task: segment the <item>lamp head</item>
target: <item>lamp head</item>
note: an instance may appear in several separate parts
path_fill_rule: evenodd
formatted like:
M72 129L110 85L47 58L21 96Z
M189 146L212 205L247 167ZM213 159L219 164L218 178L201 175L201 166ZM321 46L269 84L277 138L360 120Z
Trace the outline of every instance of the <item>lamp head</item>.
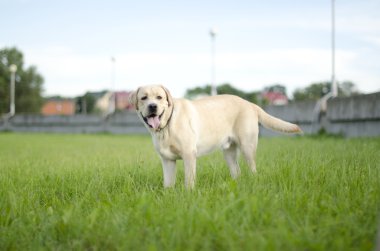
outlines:
M12 64L12 66L11 64L9 68L12 73L15 73L17 70L17 66L14 64Z

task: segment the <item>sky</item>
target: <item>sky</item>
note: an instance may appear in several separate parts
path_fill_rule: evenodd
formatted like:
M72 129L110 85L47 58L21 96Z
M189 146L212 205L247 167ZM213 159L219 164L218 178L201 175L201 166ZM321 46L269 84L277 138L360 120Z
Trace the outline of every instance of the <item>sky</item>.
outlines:
M279 83L286 86L289 96L297 88L302 88L316 82L331 80L332 69L331 58L331 0L268 0L264 1L250 0L219 1L197 0L188 1L118 0L99 1L79 0L52 1L32 0L0 0L0 48L16 46L23 53L26 66L34 65L45 79L44 96L59 95L69 97L83 95L86 91L115 90L133 90L142 85L164 84L176 98L183 96L186 89L211 83L211 38L209 32L211 28L216 29L215 46L215 80L216 84L227 83L246 91L258 91L271 84ZM336 57L335 74L338 81L353 81L364 94L380 90L380 0L335 0L336 30Z

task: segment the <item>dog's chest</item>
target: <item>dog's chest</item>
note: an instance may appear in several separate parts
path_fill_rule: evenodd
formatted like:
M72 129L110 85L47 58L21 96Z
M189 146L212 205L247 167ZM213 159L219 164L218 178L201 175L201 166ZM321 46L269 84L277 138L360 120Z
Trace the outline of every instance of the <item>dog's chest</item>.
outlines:
M163 140L160 140L160 138L153 137L153 141L156 151L163 157L167 159L173 159L171 160L179 159L180 157L178 147L175 146L172 142Z

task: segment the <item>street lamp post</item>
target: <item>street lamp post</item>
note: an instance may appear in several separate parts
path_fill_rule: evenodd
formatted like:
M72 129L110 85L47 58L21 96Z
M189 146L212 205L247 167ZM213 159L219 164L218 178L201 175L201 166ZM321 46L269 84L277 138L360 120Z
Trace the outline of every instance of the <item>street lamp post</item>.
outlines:
M331 46L332 52L332 68L331 91L332 97L337 97L338 93L338 89L337 84L335 77L335 0L331 0L331 24L332 28L331 33Z
M116 109L116 98L115 81L115 64L116 62L115 57L112 56L111 59L111 92L112 94L110 102L109 113L110 114L114 113Z
M331 88L330 92L323 96L316 104L313 111L313 120L311 126L311 133L315 133L314 129L316 124L320 122L320 117L319 116L321 112L322 111L326 111L327 109L327 103L328 99L333 98L338 96L338 88L337 83L335 77L335 0L331 0L331 72Z
M11 73L10 90L10 111L9 116L11 117L15 115L15 74L17 70L17 66L13 64L9 67Z
M217 92L215 78L215 73L216 69L215 64L215 38L217 33L215 29L211 28L213 29L210 29L211 45L211 94L212 96L217 95Z

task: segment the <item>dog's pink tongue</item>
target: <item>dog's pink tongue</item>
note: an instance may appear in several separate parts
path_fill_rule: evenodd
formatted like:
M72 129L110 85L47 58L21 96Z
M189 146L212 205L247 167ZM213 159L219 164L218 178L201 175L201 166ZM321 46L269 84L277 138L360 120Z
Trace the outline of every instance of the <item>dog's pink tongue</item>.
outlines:
M154 129L158 129L158 128L160 124L159 116L153 116L155 117L151 117L147 119L148 124L154 128Z

